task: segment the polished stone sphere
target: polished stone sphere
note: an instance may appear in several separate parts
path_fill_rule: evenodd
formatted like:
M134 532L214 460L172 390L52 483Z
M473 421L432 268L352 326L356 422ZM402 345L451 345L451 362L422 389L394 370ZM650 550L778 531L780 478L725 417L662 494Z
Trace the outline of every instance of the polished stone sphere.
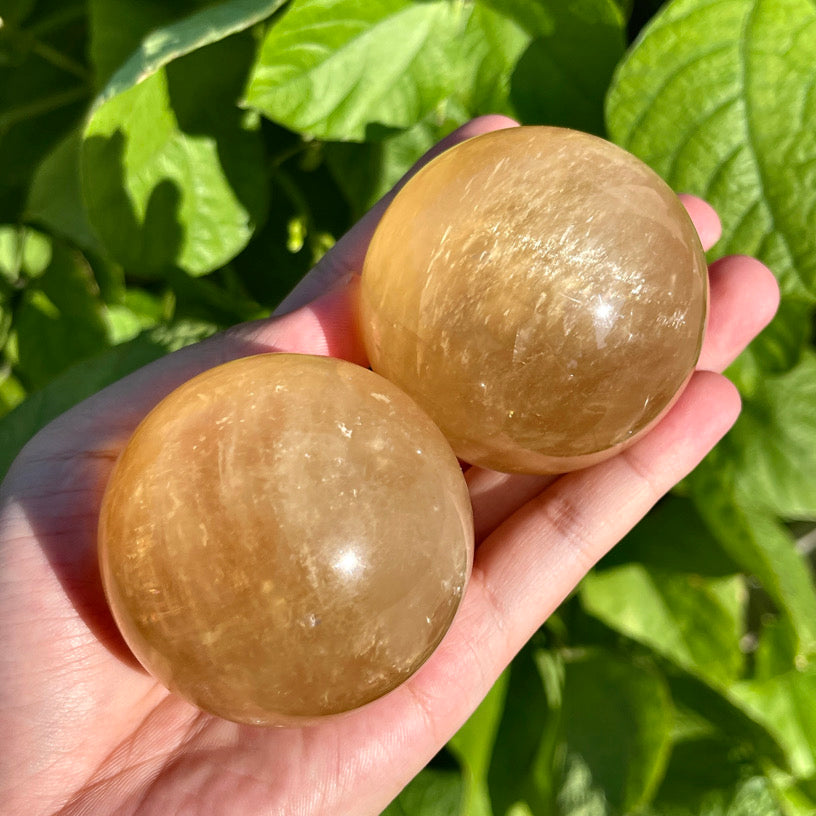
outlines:
M442 434L408 396L378 375L345 361L305 355L266 354L233 361L197 376L166 397L139 425L115 466L103 500L99 530L100 568L109 605L125 640L144 667L162 683L204 710L238 722L288 725L353 709L388 692L418 670L448 630L463 593L472 560L472 512L461 468Z
M647 165L611 143L584 133L554 127L518 127L477 136L446 151L412 177L389 206L376 231L364 264L360 296L360 324L372 368L410 394L442 429L461 460L499 470L536 473L564 472L601 461L635 440L664 414L690 377L701 348L707 310L707 267L694 226L676 195Z

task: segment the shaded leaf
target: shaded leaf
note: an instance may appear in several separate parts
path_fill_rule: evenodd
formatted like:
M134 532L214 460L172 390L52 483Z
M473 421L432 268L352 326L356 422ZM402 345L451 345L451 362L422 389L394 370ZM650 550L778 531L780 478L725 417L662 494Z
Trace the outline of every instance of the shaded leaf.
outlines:
M455 770L426 768L415 777L395 800L383 812L380 816L452 816L458 813L462 796L462 776Z
M447 119L441 120L435 114L405 130L378 141L363 144L351 143L327 143L324 148L327 164L351 205L354 218L359 218L377 201L395 185L419 158L460 123L465 117L454 120Z
M82 256L57 243L53 249L53 255L47 269L27 286L14 314L13 329L16 339L15 372L28 389L40 388L75 362L95 354L109 345L106 313L90 269Z
M509 816L518 807L526 804L533 813L546 813L552 810L554 799L554 755L559 737L559 726L563 677L563 664L557 656L527 646L514 660L510 668L504 708L496 735L488 776L489 797L495 816Z
M513 70L511 98L514 109L524 122L566 126L602 135L605 131L603 105L606 91L614 70L625 49L625 28L624 15L613 0L575 0L569 3L552 2L538 6L526 3L529 15L534 11L539 18L529 30L533 38ZM496 6L521 5L517 2L492 1Z
M116 70L139 48L142 40L154 30L167 26L202 7L213 4L204 0L176 0L171 4L158 0L89 0L88 6L89 10L90 38L89 57L95 69L97 87L102 87Z
M72 131L43 159L33 176L25 207L24 218L28 221L34 222L73 242L83 249L95 253L100 251L100 246L87 218L81 189L80 168L81 134L77 131Z
M724 442L721 455L728 457L734 468L735 488L744 501L786 518L816 518L816 390L816 354L809 349L796 367L786 373L762 377L750 399L745 400L741 416Z
M601 571L616 566L637 562L649 568L687 573L710 577L724 577L733 575L740 571L740 566L723 548L704 523L690 499L673 495L669 495L663 499L633 530L600 561L596 568Z
M722 546L745 572L756 576L781 613L789 619L797 640L797 653L804 655L816 652L816 589L808 565L795 548L793 539L776 520L765 512L739 502L734 492L732 466L724 456L722 449L718 449L696 470L688 482L699 513Z
M41 160L65 134L77 125L92 96L91 74L84 64L86 39L85 23L81 8L75 14L68 9L38 9L30 14L31 8L9 9L8 17L4 5L2 13L3 25L0 29L0 222L16 222L20 218L32 174Z
M685 669L715 684L724 686L738 677L743 666L743 656L739 646L746 595L741 577L706 579L694 575L649 568L641 564L630 564L600 573L590 573L581 584L580 595L584 609L612 628L641 643Z
M138 48L114 74L93 104L98 107L113 97L137 85L176 59L243 31L273 14L287 0L229 0L205 8L181 20L156 29L143 38Z
M0 478L4 476L11 463L25 443L39 430L69 408L124 376L169 352L198 341L214 333L216 325L186 322L149 330L133 340L110 349L65 371L40 390L32 394L0 421Z
M754 719L775 736L785 749L794 775L804 777L816 775L816 664L809 664L800 671L794 670L765 680L741 682L732 688L732 695Z
M449 742L448 747L457 758L463 768L465 781L462 812L464 816L492 816L487 776L497 732L504 707L509 676L509 672L505 671L499 678L483 701L465 724Z
M562 812L574 812L595 799L596 790L615 812L632 812L650 802L663 776L669 756L673 718L673 707L667 685L660 675L648 668L637 666L609 653L595 652L566 663L562 719L567 755L564 785L558 797Z
M224 264L244 247L266 210L267 189L262 172L263 152L258 132L245 128L239 111L232 106L252 54L252 39L239 35L182 58L98 106L86 128L82 159L83 188L90 220L109 253L127 269L141 275L158 275L175 265L194 275L205 274Z
M694 723L694 727L683 733L676 733L679 740L700 739L724 740L730 743L739 757L748 757L754 762L769 760L782 768L787 766L786 755L779 742L769 729L756 719L750 711L746 711L740 700L731 698L730 689L714 689L703 681L687 673L666 674L666 678L678 715L677 726L681 718Z
M648 810L645 816L784 816L792 816L780 808L768 779L762 776L756 775L738 781L733 787L726 789L696 790L687 790L687 801L683 802L663 800L656 804L654 810Z

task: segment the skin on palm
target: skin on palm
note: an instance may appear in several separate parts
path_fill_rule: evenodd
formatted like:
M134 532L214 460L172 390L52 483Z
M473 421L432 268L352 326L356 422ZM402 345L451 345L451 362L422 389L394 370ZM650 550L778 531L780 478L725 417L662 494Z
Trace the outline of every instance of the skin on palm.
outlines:
M95 527L103 489L115 459L134 427L155 403L180 383L220 362L258 352L280 350L329 355L366 363L352 323L354 288L347 275L358 268L381 206L357 226L283 304L279 318L241 326L144 368L68 412L32 440L11 468L0 493L0 729L12 743L0 755L0 796L10 814L114 812L144 814L186 812L242 813L378 813L463 723L513 656L587 571L659 498L703 457L736 418L740 403L732 386L718 374L774 314L778 295L772 275L749 258L727 258L712 266L710 322L698 369L684 395L662 422L624 455L560 478L507 475L471 467L467 474L479 542L471 582L454 625L434 655L411 680L386 697L349 715L306 729L269 730L237 725L206 715L167 692L137 666L119 638L103 599L96 564ZM698 199L683 199L707 247L719 232L715 214ZM459 130L449 142L512 123L489 116Z

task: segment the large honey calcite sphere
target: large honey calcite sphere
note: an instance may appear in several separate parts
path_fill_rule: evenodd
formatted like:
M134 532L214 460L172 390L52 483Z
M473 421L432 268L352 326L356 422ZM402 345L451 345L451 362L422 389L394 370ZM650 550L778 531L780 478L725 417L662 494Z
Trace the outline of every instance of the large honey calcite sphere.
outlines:
M550 127L518 127L481 135L451 148L419 171L396 196L379 224L363 266L359 320L372 367L414 397L444 432L460 459L502 471L540 473L566 471L598 462L633 442L666 412L688 379L699 356L706 320L707 272L704 254L693 224L676 195L647 165L613 144L585 133Z
M164 399L138 427L115 466L104 497L99 525L99 554L103 584L115 620L135 656L158 680L202 709L238 722L287 725L350 710L381 696L409 677L429 656L451 624L471 569L473 533L471 507L461 468L442 434L408 396L378 375L347 362L309 355L267 354L232 361L195 377Z

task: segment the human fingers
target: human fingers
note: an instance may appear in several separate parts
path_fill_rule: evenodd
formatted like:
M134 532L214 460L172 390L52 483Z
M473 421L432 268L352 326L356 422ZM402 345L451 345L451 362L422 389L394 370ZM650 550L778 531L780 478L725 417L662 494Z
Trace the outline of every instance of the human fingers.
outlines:
M688 194L680 194L679 198L686 209L699 235L703 248L707 251L715 245L721 236L722 229L719 217L715 209L707 202L699 197Z
M285 314L309 302L324 292L340 278L361 271L367 248L376 226L389 203L410 177L437 155L456 144L472 137L495 130L518 126L515 121L503 115L486 115L471 120L454 131L423 155L388 194L383 197L352 229L341 238L314 268L296 286L277 308L274 314Z
M698 371L674 407L654 430L631 448L606 462L562 476L498 527L477 550L471 579L453 626L424 667L380 705L386 719L391 714L401 725L402 753L420 766L457 730L514 656L578 583L590 566L622 538L668 489L690 472L728 429L739 413L739 397L733 385L719 374Z
M710 300L708 326L697 369L724 371L754 336L771 321L778 307L780 296L778 284L770 270L755 258L742 255L736 255L723 258L713 263L709 268Z
M709 317L706 335L697 369L722 372L773 317L779 302L779 290L774 276L762 263L748 256L730 256L712 264L710 271L710 298ZM473 503L476 540L479 541L512 513L536 495L554 480L554 476L527 476L503 474L475 467L468 470L466 476Z

